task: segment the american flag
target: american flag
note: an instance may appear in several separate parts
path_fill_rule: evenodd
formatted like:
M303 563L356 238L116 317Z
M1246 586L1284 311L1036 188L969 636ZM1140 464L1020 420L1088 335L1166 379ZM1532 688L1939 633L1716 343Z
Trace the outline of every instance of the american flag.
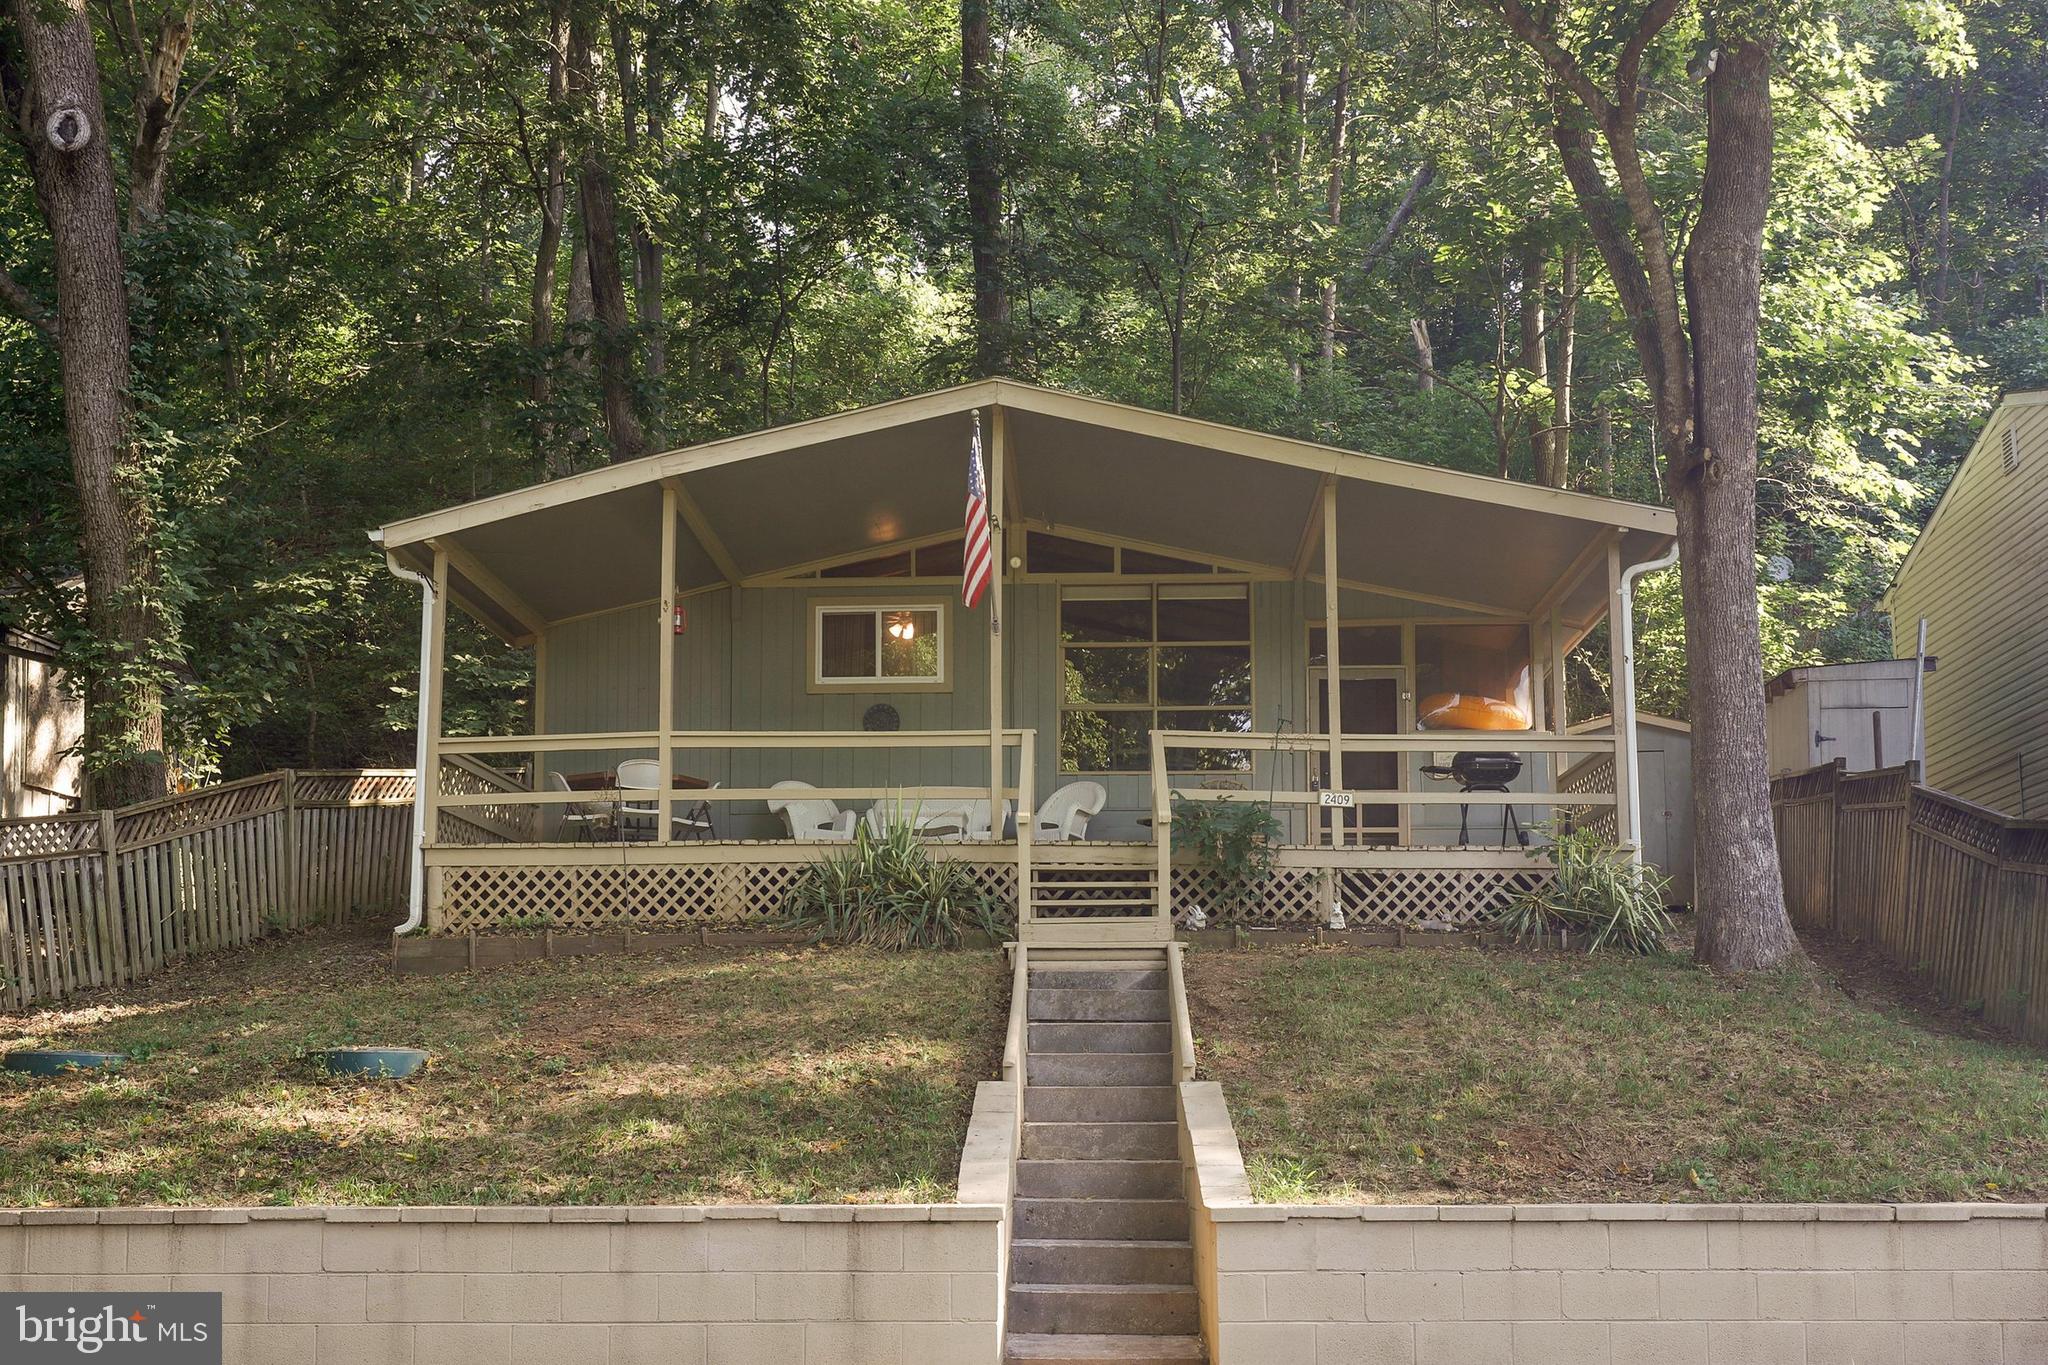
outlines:
M965 513L962 594L965 607L974 608L990 581L992 570L992 542L986 483L982 454L979 415L975 412L968 471Z

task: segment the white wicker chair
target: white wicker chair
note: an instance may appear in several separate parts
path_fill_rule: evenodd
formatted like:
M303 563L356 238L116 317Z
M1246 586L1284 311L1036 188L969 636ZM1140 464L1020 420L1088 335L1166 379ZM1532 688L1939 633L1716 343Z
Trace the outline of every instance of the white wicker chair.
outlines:
M808 799L793 796L785 798L770 797L766 802L768 809L783 819L792 839L808 841L849 842L853 839L857 812L840 810L833 801L825 798ZM811 784L796 780L783 780L773 784L774 790L808 791L813 789Z
M1092 817L1101 811L1106 802L1107 793L1104 785L1091 781L1079 781L1060 787L1049 796L1036 813L1033 834L1033 842L1064 842L1085 840L1087 827Z

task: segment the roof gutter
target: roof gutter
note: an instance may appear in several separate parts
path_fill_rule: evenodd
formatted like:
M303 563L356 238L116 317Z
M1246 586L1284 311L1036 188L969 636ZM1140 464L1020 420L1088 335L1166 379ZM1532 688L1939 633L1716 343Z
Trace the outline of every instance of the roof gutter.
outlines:
M1621 611L1618 626L1621 641L1622 677L1613 680L1616 734L1627 747L1628 827L1627 844L1638 851L1642 848L1642 833L1638 744L1636 731L1635 646L1633 627L1633 593L1637 580L1649 573L1672 567L1679 562L1679 549L1675 540L1670 550L1659 559L1637 563L1624 570L1620 578Z
M395 937L417 932L424 920L424 854L428 781L427 689L430 685L433 660L433 632L434 585L431 579L400 563L390 548L384 548L382 531L371 531L370 539L383 549L387 567L393 575L418 585L421 590L421 630L419 652L419 689L417 695L415 765L415 793L413 803L413 836L410 860L407 919L394 930Z

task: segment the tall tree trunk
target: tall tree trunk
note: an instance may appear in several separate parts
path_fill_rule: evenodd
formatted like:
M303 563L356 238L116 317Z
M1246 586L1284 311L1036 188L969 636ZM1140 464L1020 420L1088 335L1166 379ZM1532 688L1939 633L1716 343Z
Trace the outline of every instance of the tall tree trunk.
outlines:
M163 17L152 50L136 53L143 66L132 103L135 125L131 150L128 224L131 231L162 220L167 191L173 138L180 109L179 91L183 70L192 45L194 17L190 8L169 10Z
M1694 787L1700 832L1696 870L1699 901L1698 955L1712 965L1741 971L1769 966L1799 951L1784 906L1769 793L1755 553L1758 410L1758 347L1762 238L1771 191L1773 135L1769 49L1750 39L1725 41L1707 81L1707 151L1699 217L1687 247L1685 277L1694 362L1695 474L1673 480L1682 557L1691 713L1695 728Z
M610 30L621 87L622 123L627 157L637 162L644 155L661 156L666 138L664 75L658 47L651 32L642 53L635 54L631 29L616 6L610 10ZM667 351L664 309L664 251L642 212L636 209L628 213L628 235L632 246L634 314L642 341L642 361L649 399L648 423L650 442L660 444L659 385L666 369Z
M1613 429L1612 410L1604 398L1596 406L1597 440L1601 473L1601 488L1604 495L1613 496L1615 491L1615 453Z
M1549 446L1551 469L1546 481L1553 487L1564 488L1570 483L1570 452L1573 418L1576 319L1579 285L1579 258L1577 245L1564 247L1561 258L1559 306L1553 326L1557 351L1550 372L1554 399L1552 425Z
M1334 243L1341 231L1352 71L1350 54L1355 16L1355 0L1345 0L1343 34L1344 46L1332 90L1325 205L1326 220ZM1318 335L1318 351L1322 372L1326 377L1333 372L1336 346L1338 299L1338 282L1333 264L1332 272L1323 282Z
M1529 377L1531 389L1548 384L1548 369L1545 306L1548 258L1546 249L1540 242L1532 241L1524 245L1520 266L1520 293L1518 313L1519 337L1516 367ZM1529 446L1534 477L1539 482L1550 483L1552 462L1549 420L1538 410L1532 410Z
M533 352L534 369L528 394L537 413L544 414L551 399L556 281L566 203L566 155L559 129L567 94L568 0L554 0L548 23L548 93L547 128L536 190L539 202L540 220L530 300L529 342ZM544 460L553 425L543 419L534 429Z
M13 17L26 64L20 123L38 202L52 236L64 415L78 505L87 621L101 654L86 669L88 793L94 804L112 807L161 796L166 790L160 662L170 643L162 639L154 518L131 408L131 335L118 199L94 39L82 0L14 0ZM47 131L53 123L70 134L61 148Z
M1614 47L1613 92L1605 91L1559 40L1546 7L1541 18L1521 0L1489 2L1552 74L1553 134L1568 179L1624 309L1654 402L1653 455L1663 457L1684 565L1683 590L1695 771L1697 958L1709 966L1741 971L1771 966L1800 953L1784 907L1769 795L1763 714L1760 625L1754 561L1758 412L1757 346L1763 230L1771 193L1770 10L1711 10L1706 81L1705 173L1683 265L1685 307L1679 301L1681 271L1639 151L1640 70L1651 45L1680 10L1679 0L1659 0L1618 16L1630 29ZM1613 188L1594 154L1594 128L1606 143Z
M1938 190L1936 255L1933 312L1937 321L1946 320L1951 294L1953 233L1951 204L1953 169L1959 136L1963 97L1963 83L1958 79L1951 82L1948 128L1944 142Z
M961 86L967 202L969 208L975 330L975 373L983 377L1005 372L1011 364L1011 312L1004 274L1002 243L1003 191L996 126L988 0L960 0Z
M580 6L571 21L570 95L584 117L583 148L578 173L579 203L586 249L594 317L596 358L602 393L602 408L613 462L631 460L649 452L635 391L632 325L628 316L618 243L616 193L611 171L603 156L601 95L593 63L592 24Z
M1279 37L1283 45L1280 107L1285 112L1280 203L1290 225L1298 208L1306 149L1306 128L1304 114L1306 75L1301 28L1301 6L1305 0L1280 0L1277 10ZM1284 290L1291 381L1296 393L1300 389L1302 360L1300 348L1293 340L1302 321L1303 281L1298 266L1292 273Z
M1420 318L1410 318L1410 328L1417 354L1418 388L1424 392L1433 391L1436 386L1433 347L1427 322Z

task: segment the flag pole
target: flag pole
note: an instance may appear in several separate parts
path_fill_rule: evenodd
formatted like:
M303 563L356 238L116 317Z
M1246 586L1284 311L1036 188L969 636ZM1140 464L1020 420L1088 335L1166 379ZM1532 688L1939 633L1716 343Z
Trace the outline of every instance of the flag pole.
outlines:
M1004 687L1001 624L1004 584L1007 571L1006 532L1002 515L1007 458L1005 410L992 405L990 440L986 473L986 498L990 530L989 634L988 643L990 782L989 806L991 838L1000 843L1003 830L1004 775ZM1020 809L1017 813L1021 836L1022 824L1030 815ZM979 432L979 411L974 412L977 437ZM1028 888L1019 888L1020 904Z

